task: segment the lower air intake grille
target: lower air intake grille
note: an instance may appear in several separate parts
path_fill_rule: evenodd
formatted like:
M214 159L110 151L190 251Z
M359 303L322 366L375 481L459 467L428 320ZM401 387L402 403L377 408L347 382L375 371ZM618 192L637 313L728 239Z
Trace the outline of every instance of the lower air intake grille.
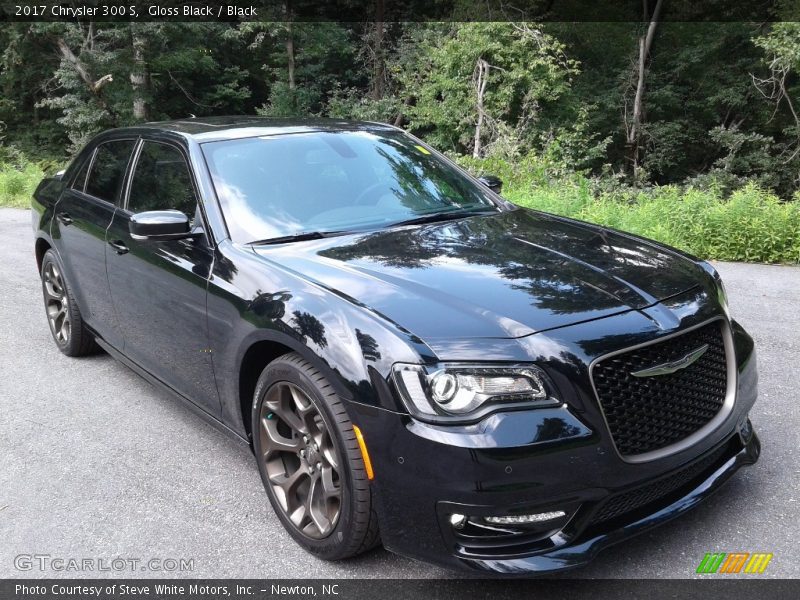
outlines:
M729 449L729 445L725 445L707 456L667 477L633 490L611 497L600 509L592 519L592 525L611 520L657 502L671 495L708 472L715 466Z

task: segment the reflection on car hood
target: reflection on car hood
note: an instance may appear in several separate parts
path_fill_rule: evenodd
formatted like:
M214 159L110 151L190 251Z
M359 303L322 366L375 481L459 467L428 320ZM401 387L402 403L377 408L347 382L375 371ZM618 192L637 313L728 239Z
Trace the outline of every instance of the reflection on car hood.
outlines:
M645 307L698 285L703 280L699 266L677 253L617 233L523 209L488 216L475 216L455 221L305 242L254 248L261 256L376 312L424 340L483 337L502 338L515 337Z

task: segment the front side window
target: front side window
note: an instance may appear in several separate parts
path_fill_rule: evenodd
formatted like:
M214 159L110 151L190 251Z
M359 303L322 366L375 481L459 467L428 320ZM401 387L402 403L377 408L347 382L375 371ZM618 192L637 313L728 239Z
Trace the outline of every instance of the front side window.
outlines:
M232 239L240 244L311 232L354 231L389 227L411 219L444 213L460 214L475 211L495 211L499 208L490 198L490 192L402 132L373 132L359 130L355 131L300 133L210 142L202 146Z
M98 148L86 184L86 193L98 198L112 203L116 202L135 142L131 139L102 143Z
M197 202L188 166L181 152L175 147L161 143L145 141L140 152L131 182L127 209L133 213L154 210L176 209L190 216L194 216Z

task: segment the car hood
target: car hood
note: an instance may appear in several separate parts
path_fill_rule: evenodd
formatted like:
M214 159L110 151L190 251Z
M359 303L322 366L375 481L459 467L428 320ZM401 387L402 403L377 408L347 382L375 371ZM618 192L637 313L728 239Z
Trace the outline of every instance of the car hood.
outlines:
M368 309L426 341L460 338L513 338L648 306L701 284L703 271L692 261L671 250L609 230L524 209L517 209L488 216L475 216L453 221L271 246L254 246L254 250L262 257Z

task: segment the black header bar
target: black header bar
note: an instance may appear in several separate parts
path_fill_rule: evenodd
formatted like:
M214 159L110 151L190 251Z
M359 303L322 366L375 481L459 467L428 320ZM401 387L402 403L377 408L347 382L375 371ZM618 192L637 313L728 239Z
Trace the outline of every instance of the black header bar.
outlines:
M163 0L101 2L94 0L56 2L31 0L16 2L0 2L0 20L27 22L112 21L285 21L316 21L361 22L379 20L386 22L435 21L506 21L625 22L646 21L644 3L652 14L657 0L264 0L202 1L186 2ZM711 22L730 21L757 22L800 20L800 2L781 0L662 0L661 21Z

